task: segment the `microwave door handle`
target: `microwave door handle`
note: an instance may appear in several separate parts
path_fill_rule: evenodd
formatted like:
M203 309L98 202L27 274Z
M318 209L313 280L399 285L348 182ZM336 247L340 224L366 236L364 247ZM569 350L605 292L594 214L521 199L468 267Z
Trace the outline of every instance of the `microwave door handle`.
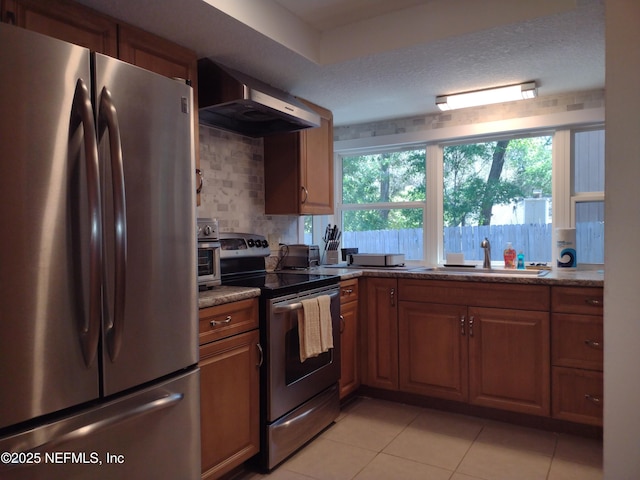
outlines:
M101 310L101 282L103 270L102 259L102 235L100 178L95 125L89 91L83 79L77 79L72 106L72 112L70 126L70 132L74 132L82 125L86 168L86 180L89 214L89 303L88 314L84 314L82 324L79 328L79 333L84 360L87 367L91 365L97 353L100 334Z
M114 220L115 256L115 266L113 320L106 328L107 346L111 360L115 361L121 349L124 319L127 259L127 236L126 203L122 147L117 112L111 94L107 88L103 87L100 97L98 120L98 137L101 139L106 130L109 136L110 164L112 183Z

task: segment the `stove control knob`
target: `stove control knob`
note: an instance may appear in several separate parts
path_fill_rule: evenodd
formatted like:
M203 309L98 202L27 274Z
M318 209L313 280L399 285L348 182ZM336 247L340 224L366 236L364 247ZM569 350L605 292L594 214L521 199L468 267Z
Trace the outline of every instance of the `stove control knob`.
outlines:
M209 225L205 225L202 230L203 230L204 235L207 236L211 235L212 231L212 227Z
M254 241L253 239L249 239L248 238L247 243L249 247L253 247L254 245Z
M264 248L268 248L269 244L267 240L262 240L262 247Z
M255 239L254 241L254 245L257 249L258 248L261 246L261 241L259 239Z

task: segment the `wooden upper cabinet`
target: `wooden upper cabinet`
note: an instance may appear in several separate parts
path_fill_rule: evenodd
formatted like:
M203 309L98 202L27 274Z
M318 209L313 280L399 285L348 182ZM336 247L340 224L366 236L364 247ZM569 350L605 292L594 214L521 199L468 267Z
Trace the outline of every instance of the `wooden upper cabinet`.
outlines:
M122 23L119 27L119 58L124 61L165 76L172 78L179 78L187 80L195 87L194 82L197 82L197 58L194 52L150 33Z
M114 57L118 56L118 25L113 19L81 5L65 0L4 0L3 21L43 34L88 48L94 51Z
M190 83L193 88L193 100L192 111L194 131L195 168L199 169L198 99L197 90L197 57L195 52L162 38L129 25L84 6L68 0L2 0L2 21L84 47L96 52L116 58L170 78L181 78ZM196 202L200 204L199 193Z
M265 214L299 214L320 215L333 213L333 117L331 111L300 99L321 116L321 127L307 129L297 132L264 136L265 186Z

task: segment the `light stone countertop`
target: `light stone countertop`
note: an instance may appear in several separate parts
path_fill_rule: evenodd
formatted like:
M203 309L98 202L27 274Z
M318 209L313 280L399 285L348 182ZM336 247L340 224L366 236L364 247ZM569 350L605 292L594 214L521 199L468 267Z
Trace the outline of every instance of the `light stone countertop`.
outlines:
M535 275L500 275L499 268L493 273L471 273L455 271L437 270L423 270L418 266L409 266L402 269L392 268L347 268L320 266L306 270L311 273L340 276L341 280L364 277L408 278L414 279L504 283L538 285L590 287L604 287L604 274L602 270L551 270L545 276L539 277ZM199 305L200 309L260 296L260 288L227 286L223 285L199 293Z
M536 275L500 274L500 269L496 269L493 273L468 273L463 271L429 270L419 266L410 266L401 268L377 268L367 267L362 269L321 266L309 269L312 273L339 275L343 281L350 278L366 277L408 278L415 279L443 280L477 282L486 282L520 284L593 287L604 287L604 270L566 270L554 269L540 277Z
M259 288L243 287L229 286L221 285L208 290L199 292L199 308L201 309L233 302L255 297L259 297L261 292Z

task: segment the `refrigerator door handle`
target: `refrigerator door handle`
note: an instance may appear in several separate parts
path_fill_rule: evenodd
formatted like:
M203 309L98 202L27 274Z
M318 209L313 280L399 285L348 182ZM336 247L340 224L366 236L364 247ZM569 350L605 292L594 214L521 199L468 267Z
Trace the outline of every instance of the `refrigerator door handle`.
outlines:
M72 106L72 112L70 126L71 133L82 125L86 167L86 181L89 211L89 308L88 315L85 314L83 323L79 328L79 333L83 355L86 366L90 366L95 358L97 352L100 333L101 311L102 246L101 205L100 179L96 136L92 105L89 91L84 81L80 77L77 81Z
M123 157L117 112L111 94L104 86L101 92L98 113L98 136L100 140L106 131L109 136L110 164L112 183L114 222L115 254L115 266L113 319L106 327L107 347L111 360L115 362L121 347L124 322L125 297L127 258L127 239L126 200L123 161Z

